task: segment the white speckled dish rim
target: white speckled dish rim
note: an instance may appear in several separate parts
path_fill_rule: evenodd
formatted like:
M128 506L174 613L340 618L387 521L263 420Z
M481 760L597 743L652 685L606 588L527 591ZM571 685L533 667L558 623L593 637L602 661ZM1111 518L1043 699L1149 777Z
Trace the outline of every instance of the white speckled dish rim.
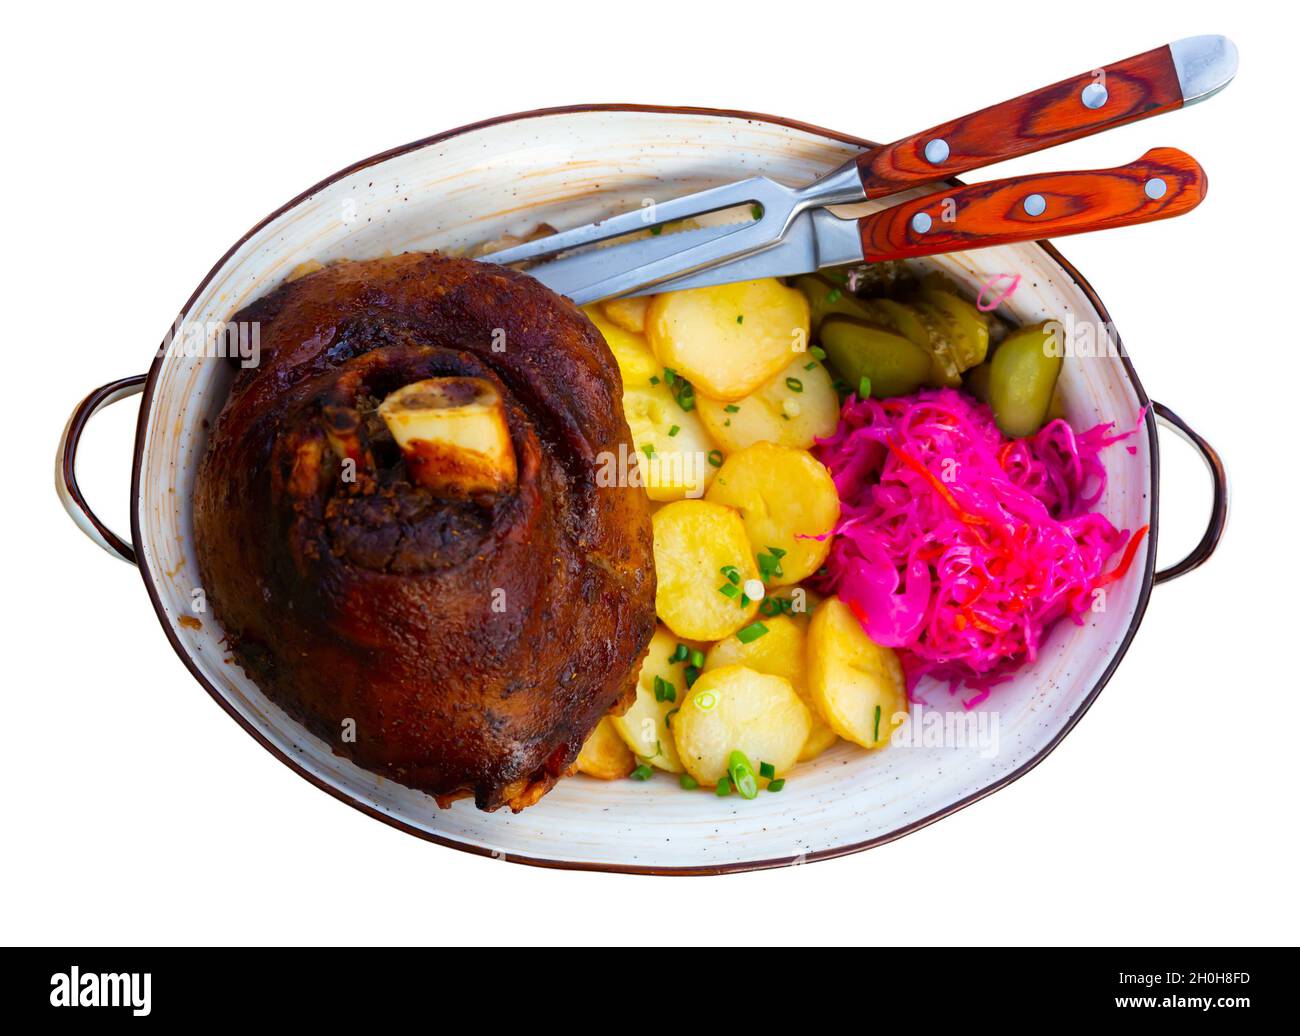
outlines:
M1111 588L1105 609L1083 626L1060 623L1035 662L982 706L998 711L999 751L991 756L977 748L897 747L869 754L845 743L794 771L784 790L749 801L681 791L669 775L642 782L568 778L537 805L518 815L480 813L466 800L440 811L430 797L369 773L338 757L271 703L229 658L210 614L196 630L181 624L197 581L191 510L192 481L210 423L222 406L229 376L223 363L168 354L154 362L142 405L133 488L133 532L141 571L165 629L181 657L218 702L281 759L328 792L379 818L442 844L511 860L552 866L673 873L714 873L812 861L880 844L945 815L1019 776L1047 754L1077 720L1112 672L1140 621L1151 585L1155 533L1156 450L1154 426L1106 454L1111 481L1099 507L1121 528L1153 527L1128 577ZM618 106L529 113L474 126L386 153L329 179L258 226L218 264L180 315L187 321L221 320L278 284L297 263L423 249L456 250L545 221L563 225L760 172L791 183L809 180L860 150L864 141L765 116ZM1104 319L1088 288L1048 248L1025 244L939 258L932 264L974 289L992 273L1020 273L1023 280L1006 310L1016 319ZM1124 429L1135 426L1146 399L1125 359L1067 360L1062 388L1075 426L1111 419ZM961 709L938 687L926 695L936 707Z

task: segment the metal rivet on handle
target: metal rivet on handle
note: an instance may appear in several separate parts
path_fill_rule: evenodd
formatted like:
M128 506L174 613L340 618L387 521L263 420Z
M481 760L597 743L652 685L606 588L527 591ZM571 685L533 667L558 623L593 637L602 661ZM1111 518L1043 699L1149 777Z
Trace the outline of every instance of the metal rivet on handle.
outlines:
M924 150L924 156L929 163L936 165L940 164L948 160L950 153L949 145L943 138L934 138L927 143Z
M918 212L913 217L911 221L912 230L920 234L925 234L931 229L932 223L930 215L924 212Z
M1081 100L1085 107L1093 110L1100 109L1108 102L1108 90L1100 82L1094 81L1084 88L1081 94Z
M1035 193L1025 198L1023 205L1024 209L1027 214L1035 217L1040 215L1046 210L1046 202L1043 196Z
M1167 186L1165 181L1158 177L1153 177L1146 182L1144 190L1148 198L1155 200L1164 196L1167 190Z

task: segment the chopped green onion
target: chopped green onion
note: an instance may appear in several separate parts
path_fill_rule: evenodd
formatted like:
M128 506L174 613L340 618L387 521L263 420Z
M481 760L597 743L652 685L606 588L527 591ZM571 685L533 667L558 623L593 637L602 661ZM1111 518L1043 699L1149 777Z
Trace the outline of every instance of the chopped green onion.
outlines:
M718 588L718 591L730 599L736 599L740 597L742 593L739 587L734 584L729 582L724 584Z
M733 414L739 412L740 408L738 405L732 404L727 404L724 408L724 412Z
M754 220L762 219L763 207L757 203L751 206L751 214Z
M674 393L674 397L680 408L685 412L690 412L696 407L693 386L688 382L680 382L679 378L680 387Z
M879 730L882 708L878 703L875 707L874 716L873 741L879 741Z
M799 393L803 392L803 384L799 379L792 377L786 377L785 382L786 385L792 392Z
M647 443L642 448L643 451L648 458L653 458L654 454L654 449L653 444Z
M820 346L812 346L809 350L810 354L817 360L825 360L827 354Z
M668 434L670 437L674 437L678 435L680 431L680 426L675 424L670 427Z
M688 791L695 790L699 787L698 781L687 773L682 773L679 778L679 783L681 788Z
M660 378L657 376L651 376L650 381L650 385L656 385L660 383Z
M661 678L657 674L654 678L654 694L656 702L674 702L676 699L676 692L674 684Z
M767 789L770 792L779 792L785 787L785 779L781 778L769 782Z
M650 228L650 233L654 236L658 236L662 233L663 227L661 226L655 226Z
M807 363L804 368L806 371L810 371L814 369L817 365L815 361Z
M761 777L770 781L775 779L775 769L772 764L765 762L760 762L759 773Z
M740 581L740 573L738 568L732 564L721 567L720 571L731 583L739 585Z
M774 617L780 614L781 610L780 598L765 598L760 604L760 613L767 617Z
M732 785L730 779L726 777L721 777L718 781L715 790L717 797L725 797L730 795L732 791Z
M634 769L630 775L631 779L639 781L644 781L649 779L653 772L653 768L649 765L645 763L641 763Z
M737 324L743 324L743 320L744 318L743 314L737 316L736 321Z
M728 764L728 773L735 788L744 799L752 799L756 797L758 792L758 787L752 766L747 756L739 750L733 750L730 754Z
M668 656L669 663L677 663L685 660L688 656L689 650L685 644L678 643L672 654Z
M767 628L760 620L755 622L739 630L735 635L742 644L748 644L756 640L768 632Z
M723 456L720 450L714 449L708 453L708 461L712 467L721 467L723 462Z
M670 386L674 384L677 376L675 370L668 368L664 368L664 378L666 383Z
M838 302L843 296L843 292L838 288L834 288L825 296L825 301L832 304Z
M705 656L702 650L696 649L691 652L690 657L690 664L697 669L703 669L705 662Z
M692 687L700 675L700 669L694 666L687 666L684 672L684 680L688 689Z
M780 560L785 551L768 547L768 553L760 553L756 555L761 579L765 582L771 582L773 578L780 577L784 575Z
M680 707L677 707L670 710L666 713L664 718L665 722L665 726L671 730L671 720L673 716L680 712Z
M857 393L860 399L864 399L870 396L871 392L871 379L867 376L863 375L860 379Z

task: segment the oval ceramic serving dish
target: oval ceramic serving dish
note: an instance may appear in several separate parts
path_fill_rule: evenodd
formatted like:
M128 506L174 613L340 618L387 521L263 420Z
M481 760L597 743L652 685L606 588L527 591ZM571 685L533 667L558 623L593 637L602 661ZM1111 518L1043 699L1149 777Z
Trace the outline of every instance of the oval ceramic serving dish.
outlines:
M467 801L440 811L430 797L377 777L336 756L268 701L229 658L211 613L194 614L192 484L208 425L221 409L230 380L228 366L169 350L170 333L146 374L105 385L88 396L70 419L58 459L58 488L74 520L105 549L138 565L165 632L195 677L229 714L283 762L324 790L378 819L440 844L514 861L552 866L655 873L716 873L814 861L879 845L942 817L1015 780L1047 755L1081 717L1115 670L1142 618L1153 584L1191 570L1213 552L1227 515L1223 470L1213 450L1170 412L1149 401L1126 354L1066 361L1062 389L1075 427L1111 420L1140 434L1106 454L1111 479L1099 507L1121 528L1151 527L1129 576L1111 588L1105 608L1084 625L1057 624L1038 659L984 704L996 711L997 747L892 747L869 754L844 743L797 770L783 792L747 801L684 793L666 776L642 783L571 778L521 815L480 813ZM330 177L264 220L223 256L182 309L180 322L219 322L276 285L299 263L431 249L455 251L546 221L563 227L664 198L760 173L791 183L810 181L870 145L866 140L768 116L719 111L609 106L550 110L509 116L452 131L375 156ZM1080 275L1048 245L1020 245L939 258L931 263L974 291L993 274L1021 274L1021 285L1004 308L1014 320L1108 321L1101 302ZM120 538L95 517L75 485L76 446L88 420L102 406L143 390L134 459L130 541ZM1214 505L1205 536L1192 554L1170 570L1155 572L1158 513L1157 413L1199 447L1215 479ZM962 708L941 692L929 696L936 708Z

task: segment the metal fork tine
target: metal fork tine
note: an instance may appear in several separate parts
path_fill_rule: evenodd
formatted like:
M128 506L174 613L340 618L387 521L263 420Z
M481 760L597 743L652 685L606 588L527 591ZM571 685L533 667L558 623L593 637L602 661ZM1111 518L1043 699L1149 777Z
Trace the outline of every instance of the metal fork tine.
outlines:
M702 215L756 200L756 189L769 182L759 176L654 204L652 218L646 219L649 207L624 213L480 257L484 261L505 265L547 257L565 251L643 230L671 221Z
M740 255L761 251L780 243L780 237L773 238L761 219L726 234L691 243L666 255L657 256L647 261L646 253L637 249L641 241L602 250L608 256L600 271L606 275L599 280L574 289L568 296L576 303L582 305L595 300L616 297L637 289L650 287L669 279L694 272L704 266L724 261Z
M743 225L724 224L679 231L595 248L541 263L527 272L558 293L573 298L576 294L618 272L632 269L661 258L678 254L701 242L715 240L739 229Z

